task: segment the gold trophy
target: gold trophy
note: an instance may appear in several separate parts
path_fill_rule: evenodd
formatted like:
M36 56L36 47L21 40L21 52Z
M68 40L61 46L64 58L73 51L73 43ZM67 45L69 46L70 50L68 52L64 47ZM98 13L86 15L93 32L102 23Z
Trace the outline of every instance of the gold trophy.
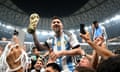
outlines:
M30 23L27 30L29 32L27 33L33 34L34 33L38 23L40 18L38 14L36 13L32 13L34 14L31 14L29 19L30 21Z

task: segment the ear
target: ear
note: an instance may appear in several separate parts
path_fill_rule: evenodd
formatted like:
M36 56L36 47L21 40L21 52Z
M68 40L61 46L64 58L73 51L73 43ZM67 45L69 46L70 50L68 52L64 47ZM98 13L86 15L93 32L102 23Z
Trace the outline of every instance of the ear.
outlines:
M62 30L64 27L62 23L62 25Z

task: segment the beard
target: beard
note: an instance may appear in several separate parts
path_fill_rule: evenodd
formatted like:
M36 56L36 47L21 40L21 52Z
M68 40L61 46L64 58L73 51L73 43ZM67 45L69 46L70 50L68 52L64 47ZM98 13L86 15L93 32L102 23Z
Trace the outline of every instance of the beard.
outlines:
M60 31L60 28L54 28L54 32L57 33L61 32Z
M40 70L36 70L36 72L40 72Z
M94 27L97 29L98 29L98 26Z
M60 33L60 29L61 31L60 26L56 25L56 27L55 25L53 29L55 33Z

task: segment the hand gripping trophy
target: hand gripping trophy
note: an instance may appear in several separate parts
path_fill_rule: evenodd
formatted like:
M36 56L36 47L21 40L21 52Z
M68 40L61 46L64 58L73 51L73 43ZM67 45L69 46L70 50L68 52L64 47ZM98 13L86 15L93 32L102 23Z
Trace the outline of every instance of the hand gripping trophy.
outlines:
M38 14L36 13L32 13L34 14L31 14L29 19L30 21L30 23L27 30L29 34L30 32L30 34L34 33L38 23L40 18Z

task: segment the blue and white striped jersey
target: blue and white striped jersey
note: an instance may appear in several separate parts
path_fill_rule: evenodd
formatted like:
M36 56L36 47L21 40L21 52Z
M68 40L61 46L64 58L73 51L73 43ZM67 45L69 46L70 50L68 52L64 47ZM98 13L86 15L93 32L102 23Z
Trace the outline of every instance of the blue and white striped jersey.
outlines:
M76 37L72 32L70 36L69 36L63 32L62 36L58 38L56 37L55 37L52 39L51 39L48 41L47 42L52 45L53 51L56 51L54 52L64 50L69 50L78 45L79 45L79 43ZM62 68L63 72L72 72L74 69L75 65L73 61L72 62L72 57L70 56L61 56L63 57L59 57L56 61L57 65L58 63L61 68Z

